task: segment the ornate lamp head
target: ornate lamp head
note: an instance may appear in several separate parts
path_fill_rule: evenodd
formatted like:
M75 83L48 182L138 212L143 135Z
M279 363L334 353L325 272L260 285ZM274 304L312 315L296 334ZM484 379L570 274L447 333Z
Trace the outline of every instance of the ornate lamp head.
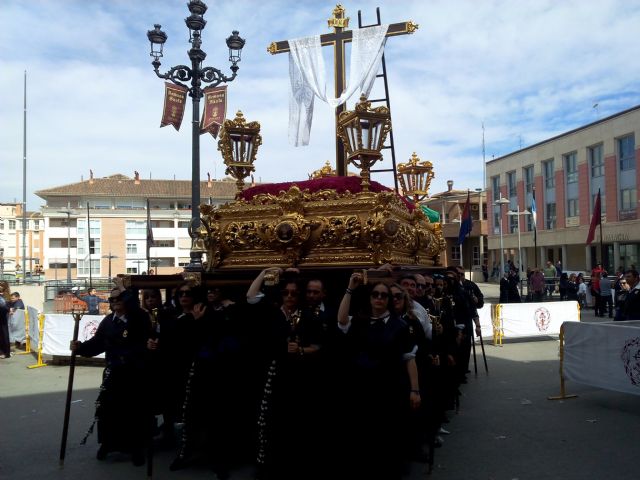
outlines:
M191 0L187 5L191 15L185 19L185 23L189 29L190 35L189 41L193 43L194 38L200 38L202 29L204 29L207 23L203 16L207 9L207 6L200 0Z
M397 167L397 178L400 183L405 196L416 204L428 196L428 191L432 180L435 176L432 163L429 161L421 161L414 151L408 163L400 163Z
M238 111L234 120L225 119L220 134L220 139L218 143L218 149L222 153L224 164L227 166L226 173L236 179L236 184L238 188L238 193L242 192L244 185L244 180L249 174L255 170L253 163L255 162L258 149L262 142L262 138L260 134L260 126L259 122L255 121L247 123L241 111Z
M150 30L147 32L147 36L151 44L151 49L150 56L154 57L155 61L158 62L163 55L163 46L167 39L167 34L161 30L161 24L154 24L154 30Z
M229 49L229 60L232 64L232 69L234 72L238 69L237 64L241 59L241 52L245 44L245 39L239 36L239 32L237 30L233 30L231 35L226 39L226 43Z
M381 151L387 136L391 129L391 123L389 109L383 106L371 108L371 103L362 95L359 103L355 105L355 110L342 112L338 120L338 135L343 141L347 154L348 160L361 169L362 185L363 191L368 191L369 181L369 171L371 166L382 157Z

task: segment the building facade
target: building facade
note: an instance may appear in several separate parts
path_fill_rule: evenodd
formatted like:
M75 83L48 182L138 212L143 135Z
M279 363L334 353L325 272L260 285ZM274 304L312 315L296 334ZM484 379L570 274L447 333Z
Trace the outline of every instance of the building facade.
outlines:
M488 240L492 261L500 263L500 239L502 238L505 259L512 259L517 266L519 256L518 239L520 242L524 269L544 266L546 261L561 262L564 270L589 272L599 260L609 272L638 265L640 242L640 211L637 195L637 187L640 182L640 148L636 145L640 134L640 105L493 160L486 164L489 229ZM602 250L600 246L600 228L592 245L585 245L598 191L600 191L602 210ZM506 199L502 205L495 203L502 198Z
M191 180L147 180L118 174L102 178L91 176L88 180L35 192L47 202L42 208L44 223L44 262L46 279L85 278L111 277L120 274L139 274L146 273L169 274L181 272L189 262L191 242L188 232L191 215ZM201 203L221 204L235 199L236 187L233 180L215 180L200 183ZM147 218L150 218L151 236L147 226ZM149 253L147 258L147 243L151 238Z
M473 281L483 281L481 267L487 260L486 238L487 232L486 197L485 192L479 189L469 191L465 190L458 190L453 188L453 180L448 180L448 190L443 192L433 194L421 204L439 213L443 235L447 247L440 257L440 263L445 266L462 265L467 271L471 270ZM472 231L462 244L462 249L458 243L461 220L468 193L470 204L470 210L472 221Z
M8 279L12 277L21 276L23 268L26 268L27 275L39 273L43 264L43 232L44 222L40 212L26 212L26 226L23 214L23 203L2 203L0 207L0 275Z

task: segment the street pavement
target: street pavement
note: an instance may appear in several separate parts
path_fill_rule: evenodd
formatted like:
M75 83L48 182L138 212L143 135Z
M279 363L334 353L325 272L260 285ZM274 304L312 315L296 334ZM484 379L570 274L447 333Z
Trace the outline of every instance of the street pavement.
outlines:
M461 386L462 395L459 414L452 413L446 428L452 434L444 436L444 445L436 450L435 468L430 478L441 480L515 480L640 479L638 463L640 456L640 403L637 396L608 391L570 382L566 382L567 393L578 394L578 398L552 401L546 397L560 394L558 338L543 337L507 341L500 347L485 344L489 370L486 375L478 348L478 374L470 373L468 384ZM94 458L97 448L95 433L83 447L80 442L91 422L102 369L94 366L79 366L76 371L68 444L64 468L59 468L58 461L69 367L55 365L34 369L26 369L36 361L31 355L14 355L11 359L0 360L0 479L137 479L146 477L146 467L133 467L128 456L109 455L107 461L99 462ZM168 466L175 452L164 450L156 453L153 477L157 479L210 479L216 477L203 463L184 470L170 473ZM407 479L412 480L427 479L426 466L415 463ZM245 480L252 478L253 470L248 466L232 471L232 479ZM582 321L603 321L590 311L583 312ZM492 297L497 285L481 285L488 297ZM336 452L349 446L336 445Z

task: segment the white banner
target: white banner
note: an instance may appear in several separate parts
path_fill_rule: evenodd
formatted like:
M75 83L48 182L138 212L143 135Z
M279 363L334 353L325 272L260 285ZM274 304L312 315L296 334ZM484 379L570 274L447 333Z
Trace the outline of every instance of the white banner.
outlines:
M574 301L552 301L554 302L501 304L499 310L499 319L505 338L547 335L558 335L563 322L580 322L580 314L578 302Z
M629 322L583 323L564 323L564 350L563 371L565 378L576 382L610 390L640 395L640 320Z
M71 314L46 314L43 343L43 349L42 353L50 355L66 356L70 356L69 344L73 338L74 320ZM94 336L99 324L104 317L100 315L84 315L80 321L78 339L80 341L85 341ZM104 353L96 357L99 358L104 358Z
M485 302L482 308L477 310L478 312L480 323L483 339L484 340L492 338L493 334L493 330L492 319L491 314L492 304ZM474 336L476 343L480 343L479 337L475 336L474 332ZM475 326L474 329L475 332Z
M30 338L31 350L37 350L38 346L39 338L39 317L40 313L35 307L28 306L27 310L29 317L29 334Z

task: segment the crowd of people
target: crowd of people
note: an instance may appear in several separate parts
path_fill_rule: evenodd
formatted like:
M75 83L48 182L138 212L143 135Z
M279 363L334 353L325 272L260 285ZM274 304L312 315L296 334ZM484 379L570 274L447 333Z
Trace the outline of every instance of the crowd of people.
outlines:
M79 355L92 356L106 352L106 366L96 405L99 449L96 457L102 461L113 451L127 452L135 465L145 464L144 451L152 445L177 451L170 470L188 468L194 461L209 461L219 478L227 478L234 465L254 462L258 479L315 478L358 478L401 479L412 461L432 463L434 449L443 443L448 412L457 408L461 385L466 382L473 336L481 334L477 309L483 307L483 292L465 277L462 268L451 267L437 275L357 271L349 276L317 277L292 269L265 269L244 292L214 288L206 290L186 281L163 299L159 290L113 289L109 298L111 312L101 322L94 337L84 342L73 341L69 347Z

